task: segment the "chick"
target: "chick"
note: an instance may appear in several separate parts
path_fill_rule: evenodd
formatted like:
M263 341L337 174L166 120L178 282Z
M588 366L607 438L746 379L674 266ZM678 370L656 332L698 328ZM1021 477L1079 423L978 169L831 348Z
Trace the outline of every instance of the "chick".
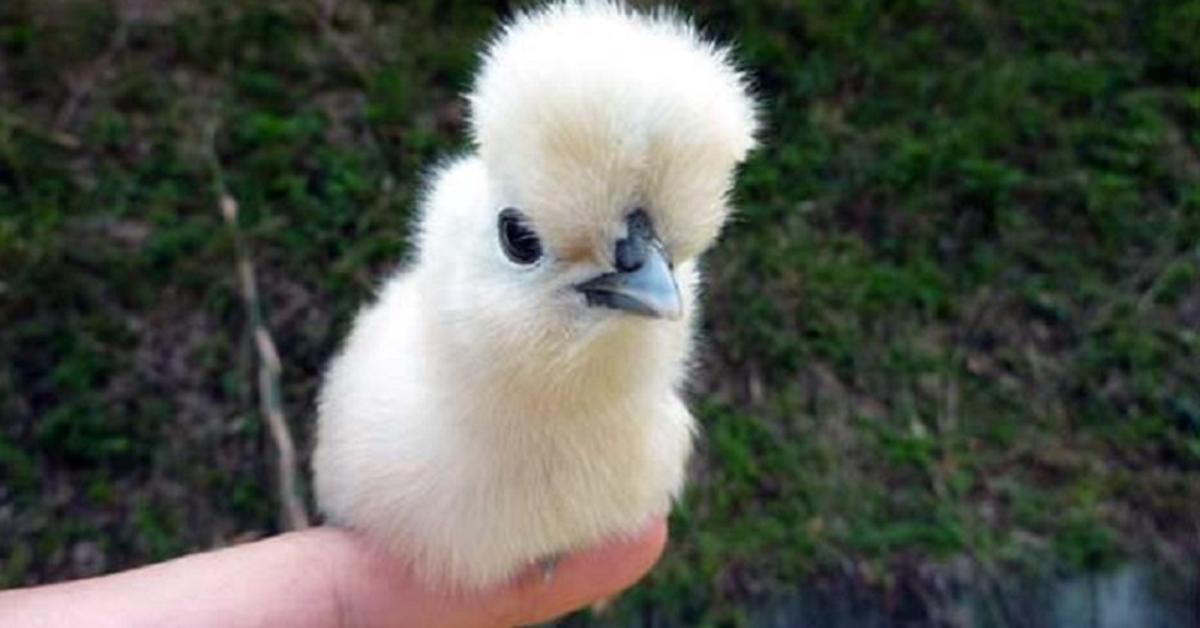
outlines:
M376 301L359 315L321 390L314 470L318 505L331 522L356 528L412 563L412 569L430 585L469 590L494 585L539 562L639 528L654 516L664 514L683 485L695 424L680 395L688 372L700 276L697 258L714 240L730 212L727 197L737 165L754 145L756 110L743 75L733 66L727 50L704 40L688 22L671 13L644 14L612 2L556 3L516 16L490 44L468 100L475 151L435 171L422 206L417 255L408 267L385 282Z

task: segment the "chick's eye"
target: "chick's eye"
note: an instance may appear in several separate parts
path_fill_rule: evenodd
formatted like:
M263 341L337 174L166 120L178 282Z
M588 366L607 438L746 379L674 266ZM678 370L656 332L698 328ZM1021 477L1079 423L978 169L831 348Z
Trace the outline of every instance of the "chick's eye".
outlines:
M524 265L529 265L539 260L542 256L543 252L541 243L537 235L528 224L520 212L515 209L509 208L502 211L499 217L498 228L501 245L507 257L514 262Z

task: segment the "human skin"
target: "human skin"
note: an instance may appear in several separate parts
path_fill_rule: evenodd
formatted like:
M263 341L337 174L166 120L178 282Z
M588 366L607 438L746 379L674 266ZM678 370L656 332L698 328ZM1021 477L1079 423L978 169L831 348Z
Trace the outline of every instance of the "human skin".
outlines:
M0 626L97 626L189 626L402 627L460 627L521 625L546 621L629 587L651 568L662 552L667 534L665 522L659 517L635 534L561 558L548 578L539 568L529 570L506 585L478 593L439 593L422 586L401 561L385 555L360 536L346 530L325 527L290 533L224 549L201 553L121 573L60 584L0 592Z

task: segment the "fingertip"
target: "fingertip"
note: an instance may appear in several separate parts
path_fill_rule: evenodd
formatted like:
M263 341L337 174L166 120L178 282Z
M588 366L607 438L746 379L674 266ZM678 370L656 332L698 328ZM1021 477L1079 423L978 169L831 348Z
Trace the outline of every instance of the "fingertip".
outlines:
M631 586L647 573L658 560L664 550L668 535L665 517L657 516L637 531L583 551L563 557L548 580L538 571L528 573L516 582L511 590L518 616L515 623L537 623L544 622L584 606L590 602L613 595Z
M578 585L578 590L593 593L593 597L600 597L614 593L631 585L643 576L658 560L664 549L667 538L667 526L664 518L656 517L640 529L626 536L619 537L595 547L565 557L559 567L563 572L563 585Z

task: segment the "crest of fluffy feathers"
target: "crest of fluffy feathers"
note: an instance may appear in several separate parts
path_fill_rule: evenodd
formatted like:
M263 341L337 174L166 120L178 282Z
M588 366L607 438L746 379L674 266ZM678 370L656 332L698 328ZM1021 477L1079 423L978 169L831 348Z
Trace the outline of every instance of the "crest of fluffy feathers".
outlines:
M649 517L664 513L683 484L694 424L679 394L688 369L699 274L696 257L714 241L729 212L727 198L736 166L754 145L755 111L743 77L730 62L728 51L703 39L689 23L672 13L643 14L610 2L563 2L519 15L489 44L469 102L476 151L437 172L422 207L419 255L411 266L387 280L377 300L360 314L321 391L314 471L318 504L332 522L354 527L412 562L417 573L433 585L469 588L489 587L540 561L640 527ZM652 320L587 306L573 285L613 268L613 242L625 236L625 218L634 207L646 209L669 260L683 301L681 320ZM545 262L521 269L504 259L497 244L496 215L504 207L520 208L546 249Z
M518 18L503 30L484 55L484 65L470 98L474 138L494 184L509 188L504 191L527 201L526 211L567 247L582 234L610 233L613 215L636 203L661 209L656 222L660 234L679 258L697 255L717 234L729 211L724 202L735 166L753 146L757 117L743 77L730 62L729 51L701 38L691 23L664 9L650 15L639 14L622 5L606 2L570 2L551 5Z

